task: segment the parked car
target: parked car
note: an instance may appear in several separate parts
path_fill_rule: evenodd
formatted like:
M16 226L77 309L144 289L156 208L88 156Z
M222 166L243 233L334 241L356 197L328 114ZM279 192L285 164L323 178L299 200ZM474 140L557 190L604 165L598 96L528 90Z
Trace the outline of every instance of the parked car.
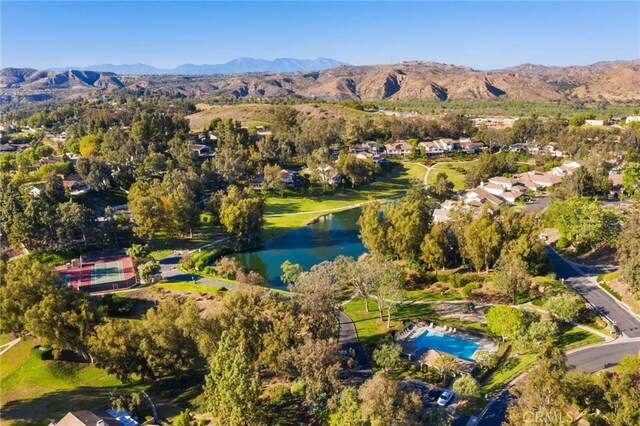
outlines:
M440 396L437 402L438 405L444 407L450 403L453 399L454 398L454 394L453 392L449 390L445 390Z
M429 390L427 394L427 399L432 402L433 402L437 401L443 392L439 389L437 388L433 388Z

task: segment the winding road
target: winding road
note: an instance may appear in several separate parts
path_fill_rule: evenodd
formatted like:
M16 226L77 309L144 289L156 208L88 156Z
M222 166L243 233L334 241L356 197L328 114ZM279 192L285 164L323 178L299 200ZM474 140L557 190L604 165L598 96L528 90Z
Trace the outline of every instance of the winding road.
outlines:
M598 285L596 281L597 275L603 272L602 268L583 265L578 265L563 258L552 247L547 246L548 257L558 278L564 279L565 284L569 286L579 294L594 308L616 325L621 335L616 340L606 343L575 349L567 353L567 364L589 373L593 373L616 366L625 355L638 355L640 351L640 316L631 311L626 305L616 299ZM479 426L499 426L505 421L508 405L516 399L506 389L497 397L491 400L481 415L472 423Z

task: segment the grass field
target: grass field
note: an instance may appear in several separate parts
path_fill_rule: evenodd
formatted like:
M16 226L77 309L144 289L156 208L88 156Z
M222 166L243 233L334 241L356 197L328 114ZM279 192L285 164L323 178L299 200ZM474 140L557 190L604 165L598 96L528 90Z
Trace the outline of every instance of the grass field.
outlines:
M473 163L461 163L445 163L436 165L431 171L428 178L428 184L430 185L434 183L437 175L442 172L446 174L450 181L454 183L454 189L457 191L466 188L465 181L465 174L461 170L467 171L476 165Z
M482 384L483 393L493 393L503 388L510 382L526 371L532 366L536 359L536 354L527 353L523 354L518 357L510 357L503 362L501 366L486 378ZM556 338L554 342L565 350L573 349L582 346L603 342L603 338L595 334L588 332L577 327L562 327L559 334Z
M41 360L31 354L31 349L36 343L32 341L23 341L0 357L2 366L0 375L1 379L2 396L1 400L3 424L47 424L51 418L59 419L70 410L93 409L107 408L111 391L121 387L122 383L113 376L108 375L102 370L88 364L76 364Z
M369 197L373 197L379 200L387 200L404 194L410 186L412 179L422 180L426 169L418 164L404 163L392 170L388 175L380 177L377 181L352 190L337 191L331 194L308 197L293 196L287 197L278 197L274 196L267 198L265 224L263 233L264 239L270 239L298 228L307 224L328 211L335 211L368 201Z
M200 293L220 294L224 292L223 287L217 287L209 285L203 284L194 283L185 281L179 282L162 282L155 284L155 288L156 287L164 288L169 290L178 291Z
M158 260L170 254L175 250L189 250L227 236L221 226L215 225L211 222L209 214L204 213L200 215L200 222L194 231L192 238L176 236L170 237L164 234L159 233L154 236L150 245L155 250L150 253L150 256Z
M0 386L2 390L0 397L3 425L47 425L51 419L59 420L70 410L96 410L108 408L111 393L115 391L120 392L132 392L147 388L158 409L160 416L166 418L176 415L181 410L171 403L171 398L162 398L154 388L155 382L146 387L142 383L124 384L114 376L90 364L53 361L44 361L31 354L31 349L38 343L32 340L22 341L0 357ZM172 386L172 390L180 391L181 386Z

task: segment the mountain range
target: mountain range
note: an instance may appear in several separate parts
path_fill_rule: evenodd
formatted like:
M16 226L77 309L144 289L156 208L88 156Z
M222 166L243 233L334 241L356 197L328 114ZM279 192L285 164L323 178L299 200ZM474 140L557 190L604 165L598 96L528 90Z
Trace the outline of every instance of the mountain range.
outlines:
M205 75L180 75L176 74L156 75L126 75L86 70L42 71L25 68L5 68L0 71L0 104L51 99L67 99L125 94L140 96L194 97L201 98L287 98L338 100L352 99L361 100L389 99L394 100L484 100L503 99L507 100L564 102L582 101L623 103L640 101L640 59L630 61L601 62L586 66L552 67L528 64L493 71L480 71L468 67L437 63L413 61L387 65L357 66L343 65L324 70L304 72L272 72Z
M345 63L329 58L306 59L282 58L271 60L244 57L234 59L223 64L203 65L185 64L172 68L158 68L144 64L130 64L116 65L110 64L92 65L81 67L52 68L53 71L65 71L71 69L82 71L110 72L125 75L209 75L266 72L290 72L317 71L336 67Z

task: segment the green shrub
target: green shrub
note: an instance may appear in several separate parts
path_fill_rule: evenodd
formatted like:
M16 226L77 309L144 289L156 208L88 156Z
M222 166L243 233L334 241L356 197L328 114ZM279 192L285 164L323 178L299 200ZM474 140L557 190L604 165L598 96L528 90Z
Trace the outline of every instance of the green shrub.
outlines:
M560 249L564 249L570 246L570 244L569 240L564 237L560 237L556 243L556 247Z
M46 348L38 345L31 348L31 354L38 359L43 360L49 360L53 359L53 352L51 348Z
M464 293L465 298L469 298L473 290L480 288L482 286L478 283L473 282L465 285L462 289L463 295Z
M305 393L306 382L302 379L297 379L292 383L291 388L291 393L295 396L301 398L303 398Z
M268 395L271 403L276 405L280 405L289 400L291 393L289 389L285 385L278 384L269 389Z

